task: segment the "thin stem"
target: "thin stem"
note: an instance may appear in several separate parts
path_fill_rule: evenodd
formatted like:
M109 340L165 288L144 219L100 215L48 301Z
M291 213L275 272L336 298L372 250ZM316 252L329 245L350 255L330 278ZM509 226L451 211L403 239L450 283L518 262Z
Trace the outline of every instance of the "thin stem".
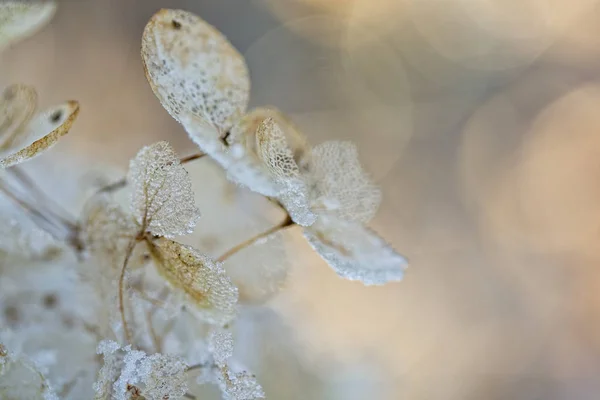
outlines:
M192 400L196 400L197 398L197 397L189 393L185 393L183 396L187 398Z
M99 189L97 193L109 193L117 191L123 188L127 185L127 181L125 177L124 177L119 180L114 182ZM180 163L183 164L205 157L206 153L198 153L188 156L184 157L180 159Z
M129 244L126 251L124 260L119 279L119 288L118 292L119 302L119 308L124 331L127 343L132 343L131 336L128 326L125 314L124 299L124 284L126 268L135 247L137 240L133 239Z
M208 368L208 367L213 368L215 367L215 365L211 363L198 363L200 364L195 364L190 366L186 368L186 372L188 372L199 369Z
M243 242L233 247L220 256L216 261L222 262L226 260L238 252L252 245L261 239L265 238L272 234L291 226L296 225L288 214L285 219L280 223L273 227L259 234L254 236Z

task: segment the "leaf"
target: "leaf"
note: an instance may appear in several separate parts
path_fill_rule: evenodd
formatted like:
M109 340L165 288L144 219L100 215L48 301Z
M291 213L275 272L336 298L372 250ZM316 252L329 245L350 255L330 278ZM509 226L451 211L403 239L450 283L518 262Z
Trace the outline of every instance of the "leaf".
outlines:
M269 174L282 189L277 197L288 212L293 221L300 225L309 226L316 220L316 215L311 211L309 191L295 158L295 154L289 146L284 132L275 122L272 118L266 118L258 127L256 133L256 142L257 154L267 168Z
M249 99L250 83L248 70L244 59L223 34L194 14L181 10L162 9L153 16L145 27L142 40L142 56L147 78L155 94L163 106L178 122L182 123L182 115L191 114L197 116L196 123L202 127L196 130L200 138L215 141L226 133L231 127L244 113ZM202 147L204 140L197 144ZM197 136L191 134L193 141Z
M313 159L311 165L311 178L313 190L313 209L319 209L323 212L335 215L343 219L366 223L371 220L378 208L381 201L381 192L361 166L359 161L357 148L352 142L330 141L321 144L313 148Z
M142 229L156 235L170 237L187 234L192 232L200 216L199 211L195 204L191 181L187 172L183 167L171 146L166 142L159 142L142 149L131 162L127 180L132 183L132 196L131 209L134 219Z
M237 288L233 284L220 263L216 262L189 246L183 245L168 239L161 238L152 242L150 252L155 261L158 272L174 287L184 292L195 306L198 314L203 320L216 325L224 325L235 317L238 294Z
M38 31L49 22L55 13L57 4L53 1L34 2L14 1L5 1L0 4L0 51L18 41L32 35Z
M33 87L20 84L16 84L8 87L4 90L0 99L0 149L9 147L21 131L31 119L37 107L37 93Z
M381 285L391 281L397 281L401 280L408 263L406 259L398 253L377 234L355 221L347 221L331 216L323 215L311 226L304 229L304 235L312 247L335 271L338 275L346 279L360 281L367 285Z
M79 104L75 101L70 101L37 114L23 129L16 132L14 137L11 140L9 146L0 148L0 168L6 168L32 158L55 145L60 138L68 133L79 112Z

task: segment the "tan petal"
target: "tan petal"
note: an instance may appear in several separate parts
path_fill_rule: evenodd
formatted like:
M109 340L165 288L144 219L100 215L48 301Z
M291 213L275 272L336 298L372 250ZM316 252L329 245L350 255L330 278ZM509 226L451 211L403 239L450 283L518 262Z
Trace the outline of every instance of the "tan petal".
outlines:
M132 197L131 210L134 218L141 228L155 235L170 237L187 234L192 232L200 216L199 211L195 204L191 181L187 172L180 163L179 159L170 145L166 142L159 142L142 149L131 162L127 179L132 185Z
M347 221L330 216L320 216L316 223L304 229L304 234L310 244L335 271L340 276L346 279L360 281L367 285L381 285L388 282L401 280L408 263L406 259L398 253L377 234L355 221Z
M79 112L79 104L75 101L70 101L37 114L12 140L9 147L0 149L0 167L5 168L22 162L32 158L40 154L54 145L60 138L68 133Z
M34 34L50 21L56 10L56 3L53 1L29 2L19 1L5 1L0 4L0 51L18 41Z
M0 150L10 147L13 142L17 139L20 131L23 130L32 117L37 107L37 93L33 87L21 84L16 84L8 87L4 90L0 99Z
M313 209L317 209L337 216L343 219L359 221L365 223L371 220L378 208L381 201L381 192L362 167L358 158L358 152L356 147L352 142L338 141L328 141L313 148L313 158L311 164L311 180Z
M184 292L195 307L198 316L208 322L217 325L224 325L235 317L238 294L237 289L232 283L221 264L202 254L190 246L183 245L165 238L161 238L152 242L150 251L158 271L173 287Z
M234 123L244 114L248 101L250 88L249 73L244 59L240 54L220 32L196 15L182 10L173 10L163 9L156 13L146 25L142 40L142 56L148 80L155 94L163 106L177 121L182 122L183 114L190 113L198 117L194 132L202 138L215 141L224 136ZM203 146L204 141L200 140L198 145ZM196 135L191 135L194 140Z

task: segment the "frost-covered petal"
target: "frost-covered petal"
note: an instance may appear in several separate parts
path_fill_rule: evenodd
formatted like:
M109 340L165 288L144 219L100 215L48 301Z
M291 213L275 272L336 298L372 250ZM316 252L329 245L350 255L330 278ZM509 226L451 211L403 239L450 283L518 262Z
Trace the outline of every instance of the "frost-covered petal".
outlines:
M333 214L344 219L359 221L364 223L370 221L376 212L381 201L381 191L372 181L368 174L363 170L359 160L356 146L352 142L338 141L328 141L313 148L313 158L311 164L311 179L313 191L312 195L313 209Z
M238 294L237 289L232 283L221 264L202 254L193 248L170 240L162 238L152 242L150 252L155 261L158 272L174 287L182 291L195 306L196 312L201 318L212 324L223 325L235 317Z
M374 232L355 221L349 221L330 216L323 215L311 226L304 229L304 234L310 244L335 271L340 276L347 279L360 281L367 285L381 285L388 282L401 280L408 261L399 254L387 243Z
M4 148L8 148L31 119L37 107L37 93L33 87L21 84L16 84L8 87L4 90L0 99L0 150Z
M261 122L256 132L256 151L259 158L266 167L268 173L281 188L281 192L277 197L288 212L294 222L304 226L308 226L315 222L316 216L310 208L309 190L298 165L294 153L289 145L284 132L272 118L267 118Z
M227 360L233 356L233 336L231 331L223 329L213 329L209 336L209 350L212 354L215 362L218 367L222 367L227 365Z
M55 13L56 9L56 2L47 0L38 2L12 1L5 1L0 3L0 51L21 39L23 39L34 34L49 22Z
M224 400L252 400L265 398L265 394L261 386L257 381L255 376L244 370L238 371L234 371L228 366L221 367L221 376L219 376L218 384L221 390Z
M218 141L243 114L247 106L250 88L249 73L244 59L223 34L199 17L187 11L163 9L156 13L146 25L142 40L142 56L148 80L155 94L163 106L177 121L182 122L181 115L190 113L198 117L197 124L203 128L196 131L201 137Z
M59 400L53 390L51 389L47 380L41 372L37 369L33 363L21 357L17 357L9 352L1 343L0 346L0 399L4 399L8 400L15 399L42 400Z
M16 132L9 145L0 147L0 168L5 168L22 162L32 158L40 154L54 145L60 138L68 133L79 112L79 104L75 101L69 101L61 105L49 109L34 116L28 124L17 132Z
M197 222L200 215L195 203L191 182L187 172L180 163L179 159L170 145L166 142L159 142L142 149L131 162L127 179L132 185L132 195L131 210L134 218L141 228L155 235L170 237L191 233Z

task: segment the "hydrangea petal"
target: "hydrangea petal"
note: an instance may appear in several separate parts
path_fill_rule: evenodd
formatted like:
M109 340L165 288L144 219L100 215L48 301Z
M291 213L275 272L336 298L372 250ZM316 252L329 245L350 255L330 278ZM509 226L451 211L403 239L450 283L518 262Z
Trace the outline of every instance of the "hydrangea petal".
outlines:
M19 1L5 1L0 4L0 51L18 41L32 35L38 31L49 22L56 12L56 3L53 1L29 2Z
M19 132L23 130L34 114L37 107L37 93L33 87L21 84L15 84L8 87L4 90L0 99L0 149L11 147L12 142L18 137Z

